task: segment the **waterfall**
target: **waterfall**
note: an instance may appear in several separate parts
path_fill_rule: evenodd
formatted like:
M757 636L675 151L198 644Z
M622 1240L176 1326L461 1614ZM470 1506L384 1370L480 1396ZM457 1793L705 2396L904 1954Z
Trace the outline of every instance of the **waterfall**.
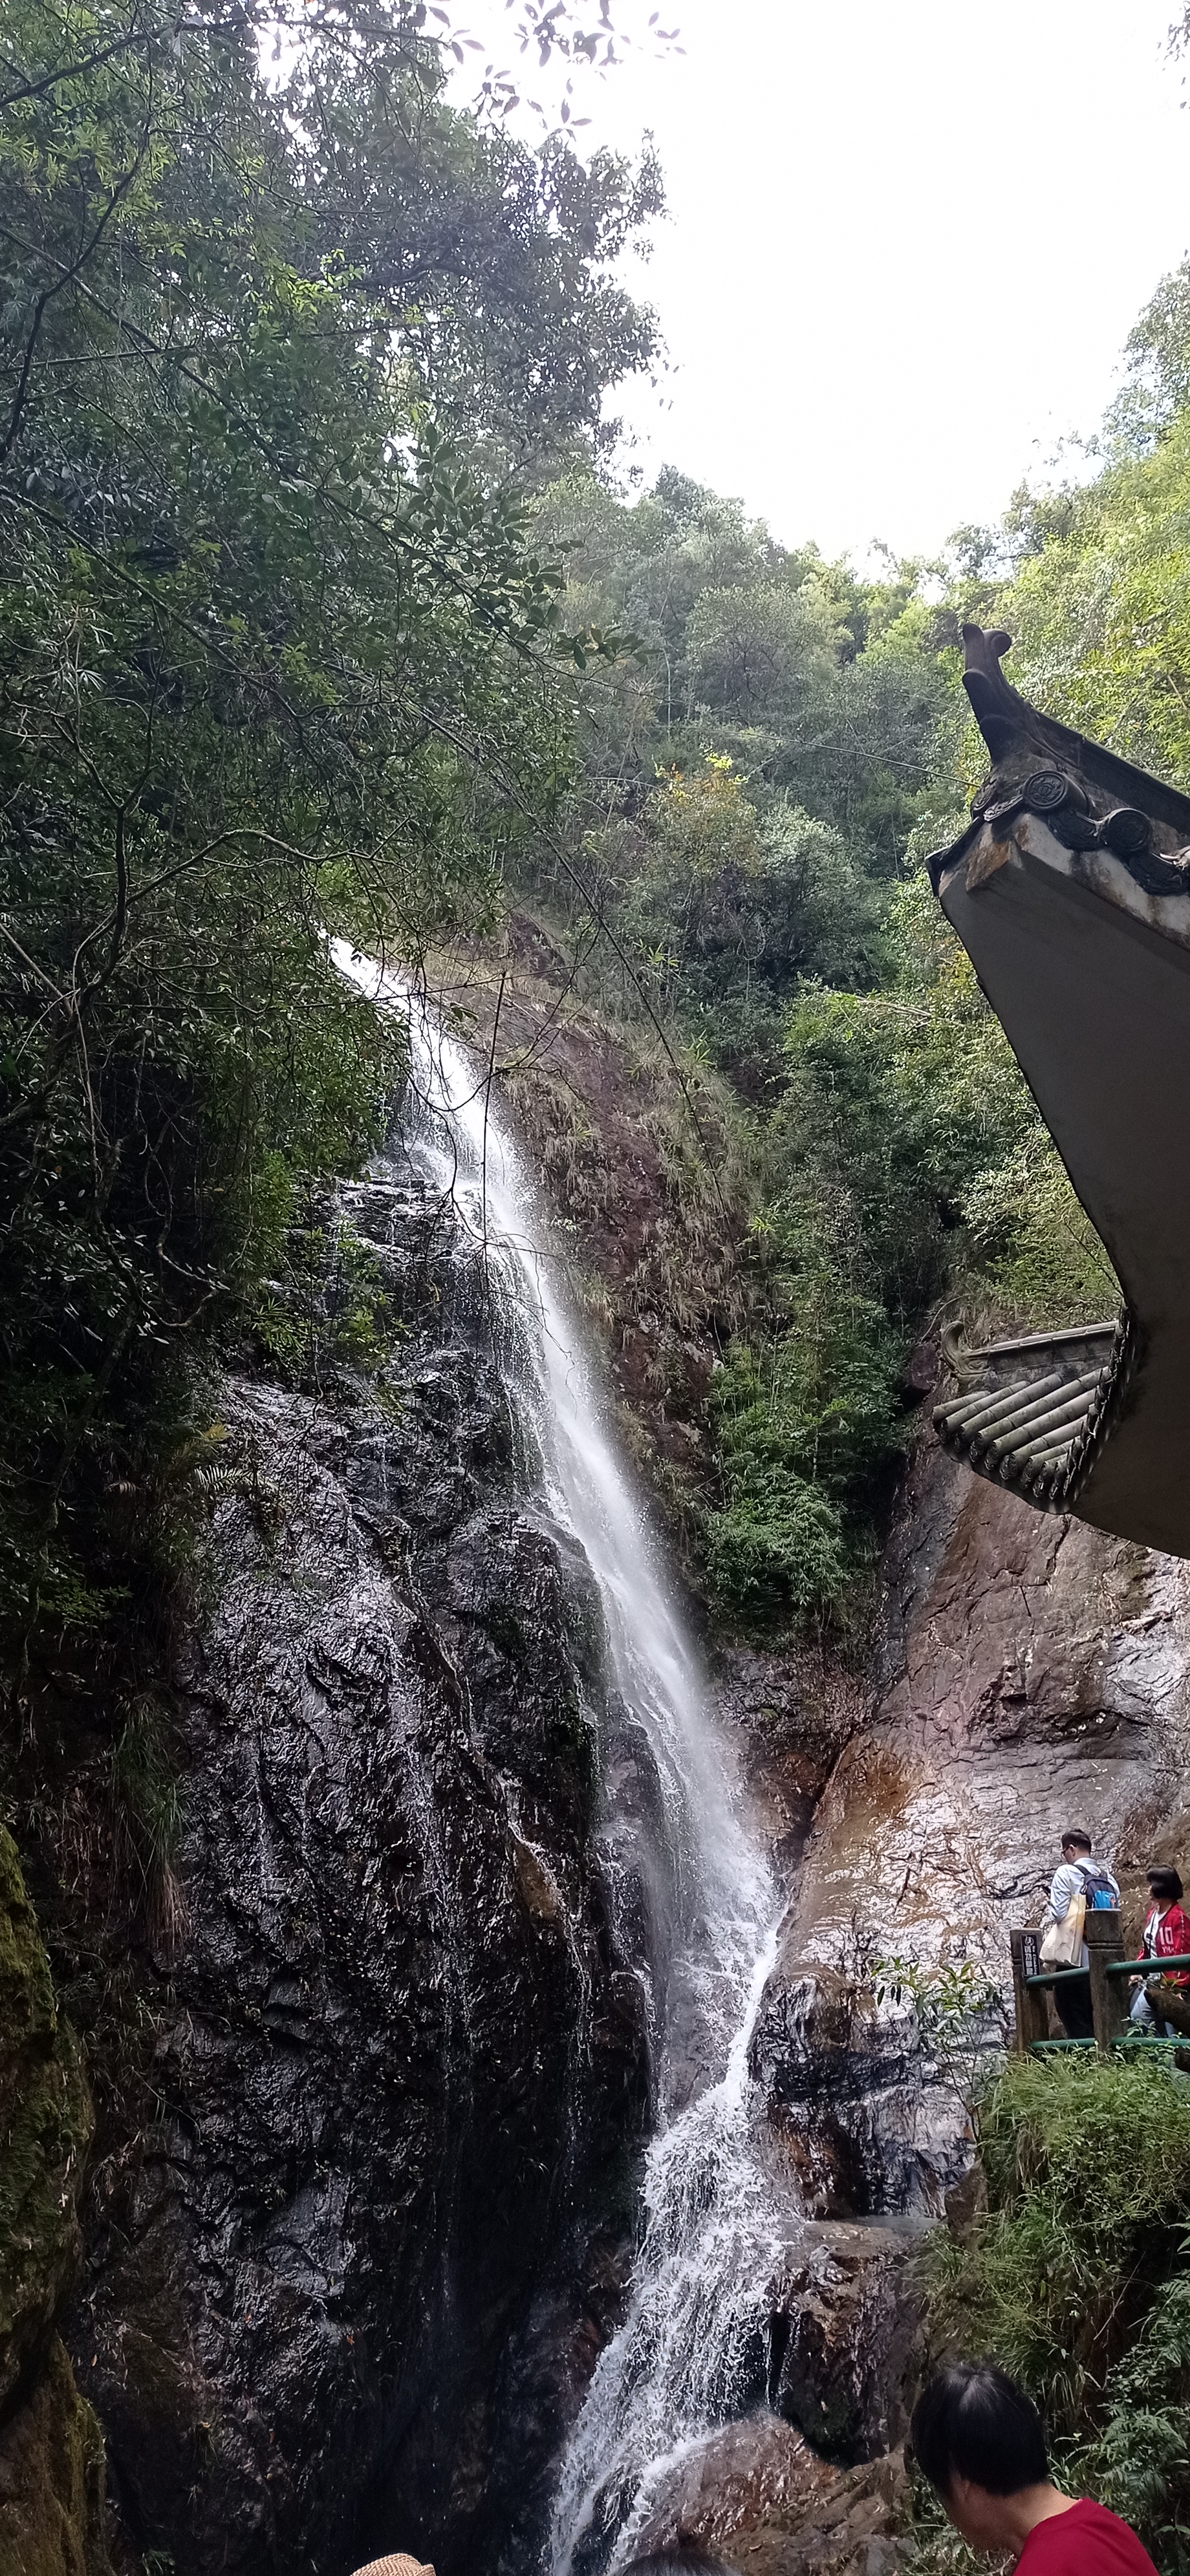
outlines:
M752 2024L775 1951L778 1903L766 1862L748 1828L732 1763L708 1716L697 1658L666 1582L659 1548L615 1443L534 1186L473 1062L412 987L336 940L331 951L341 972L409 1023L410 1096L402 1122L404 1146L428 1195L441 1197L482 1261L498 1358L537 1448L548 1508L584 1549L601 1594L614 1686L647 1735L664 1792L664 1859L676 1896L663 2028L655 2034L660 2078L657 2129L644 2166L642 2227L624 2321L602 2354L560 2470L547 2563L551 2576L615 2568L629 2556L661 2473L711 2426L731 2416L754 2387L766 2319L766 2289L789 2224L753 2146L747 2053Z

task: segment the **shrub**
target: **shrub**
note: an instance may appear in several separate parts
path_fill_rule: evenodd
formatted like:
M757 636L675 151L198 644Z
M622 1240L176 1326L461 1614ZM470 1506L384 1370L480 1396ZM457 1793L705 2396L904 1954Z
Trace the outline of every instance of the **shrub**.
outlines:
M1190 2379L1190 2086L1150 2060L1101 2063L1013 2061L990 2093L980 2118L980 2156L988 2184L988 2213L962 2240L940 2231L929 2258L931 2327L936 2348L994 2357L1030 2390L1047 2420L1057 2472L1065 2484L1095 2494L1134 2523L1160 2568L1179 2576L1190 2566L1190 2481L1186 2411Z
M798 1474L776 1467L744 1489L728 1507L710 1516L707 1543L708 1584L713 1602L722 1613L750 1629L770 1620L813 1615L839 1603L852 1569L841 1513L826 1495Z

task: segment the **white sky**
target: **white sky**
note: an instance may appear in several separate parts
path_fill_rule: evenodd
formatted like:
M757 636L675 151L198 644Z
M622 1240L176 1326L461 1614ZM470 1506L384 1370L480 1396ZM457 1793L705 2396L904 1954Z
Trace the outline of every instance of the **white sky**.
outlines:
M634 388L626 403L647 472L667 461L743 502L789 544L808 538L862 560L873 537L901 552L934 552L959 522L996 519L1022 476L1039 479L1062 436L1092 433L1113 390L1124 338L1161 276L1190 249L1190 125L1181 71L1164 52L1175 0L662 0L662 24L679 24L685 56L630 56L610 78L583 83L582 109L593 121L576 140L631 145L651 126L666 176L670 213L647 269L629 269L659 311L673 370L658 392Z

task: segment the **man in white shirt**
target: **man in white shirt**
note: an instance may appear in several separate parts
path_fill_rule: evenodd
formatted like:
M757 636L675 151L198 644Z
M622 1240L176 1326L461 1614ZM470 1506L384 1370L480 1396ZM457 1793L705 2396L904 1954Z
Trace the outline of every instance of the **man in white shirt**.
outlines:
M1091 1839L1082 1829L1070 1828L1062 1835L1062 1861L1053 1878L1041 1926L1043 1933L1050 1924L1064 1921L1075 1898L1082 1896L1088 1908L1110 1905L1119 1908L1121 1890L1112 1872L1093 1855ZM1093 2034L1089 1975L1077 1978L1065 1978L1052 1990L1057 2011L1069 2038L1091 2038ZM1086 1970L1090 1956L1083 1940L1080 1965Z

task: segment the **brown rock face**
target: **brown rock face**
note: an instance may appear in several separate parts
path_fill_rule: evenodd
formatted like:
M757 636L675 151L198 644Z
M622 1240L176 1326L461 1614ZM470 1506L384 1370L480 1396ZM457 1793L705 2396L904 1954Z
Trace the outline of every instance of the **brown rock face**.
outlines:
M714 1679L716 1712L722 1728L744 1745L753 1816L768 1846L779 1886L792 1884L814 1822L817 1806L840 1754L864 1716L864 1697L859 1681L808 1646L776 1654L738 1643L718 1649Z
M895 2563L895 2530L904 2498L904 2470L897 2453L852 2470L840 2470L818 2459L800 2434L771 2414L761 2413L721 2428L678 2463L658 2495L638 2545L643 2552L693 2543L728 2559L741 2576L800 2576L801 2569L820 2571L820 2576L885 2576Z
M1065 1825L1081 1824L1116 1864L1135 1917L1148 1861L1181 1858L1187 1815L1185 1769L1190 1737L1190 1566L1039 1513L967 1474L930 1443L922 1446L909 1477L888 1557L886 1604L871 1713L846 1744L819 1805L799 1889L755 2034L752 2063L767 2092L772 2120L812 2206L827 2215L938 2206L968 2157L962 2071L921 2055L910 2016L873 2008L871 1965L893 1954L931 1963L972 1960L1007 1991L1009 1928L1037 1921Z
M922 2303L914 2280L913 2261L919 2234L912 2221L891 2219L875 2224L817 2222L806 2226L773 2287L773 2323L770 2340L770 2398L775 2411L798 2427L821 2454L853 2462L876 2458L904 2440L917 2384Z

